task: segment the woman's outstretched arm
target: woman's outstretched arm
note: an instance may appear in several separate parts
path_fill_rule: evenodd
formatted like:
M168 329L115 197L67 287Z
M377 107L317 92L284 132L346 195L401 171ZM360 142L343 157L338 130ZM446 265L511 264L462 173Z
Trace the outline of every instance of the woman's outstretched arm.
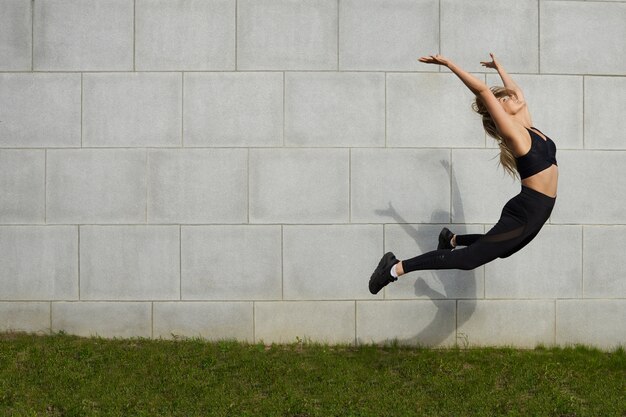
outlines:
M469 73L465 71L448 59L440 55L428 56L419 58L419 61L425 63L441 65L448 68L459 77L464 84L476 95L480 95L481 92L488 91L490 92L486 84Z
M496 126L501 135L507 139L515 139L519 134L511 118L502 107L492 92L485 83L459 67L450 60L440 55L432 55L419 58L419 62L441 65L445 66L451 70L474 94L482 99Z
M505 88L515 91L518 96L518 99L522 100L524 99L523 94L521 89L514 81L495 57L493 53L490 53L490 57L492 58L492 62L481 62L482 65L488 68L496 69L502 81Z

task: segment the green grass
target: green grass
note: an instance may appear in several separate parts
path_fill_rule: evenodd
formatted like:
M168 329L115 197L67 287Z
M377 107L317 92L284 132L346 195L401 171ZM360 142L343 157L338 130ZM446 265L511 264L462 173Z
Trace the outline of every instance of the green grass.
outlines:
M210 343L199 340L164 341L140 339L123 340L87 339L64 335L42 336L19 334L0 334L0 416L412 416L626 416L626 354L624 349L607 352L581 347L566 348L508 349L434 349L364 346L357 347L299 344L267 346L229 342Z

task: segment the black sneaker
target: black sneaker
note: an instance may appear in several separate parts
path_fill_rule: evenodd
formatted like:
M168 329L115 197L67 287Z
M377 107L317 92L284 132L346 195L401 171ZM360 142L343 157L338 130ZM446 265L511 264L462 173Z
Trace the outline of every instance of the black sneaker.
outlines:
M444 227L441 231L439 235L439 242L437 248L438 250L445 249L451 249L455 248L451 245L450 241L454 235L448 228Z
M391 282L398 280L390 274L391 268L399 261L392 252L388 252L383 256L374 272L371 277L369 283L369 289L372 294L376 294L385 286Z

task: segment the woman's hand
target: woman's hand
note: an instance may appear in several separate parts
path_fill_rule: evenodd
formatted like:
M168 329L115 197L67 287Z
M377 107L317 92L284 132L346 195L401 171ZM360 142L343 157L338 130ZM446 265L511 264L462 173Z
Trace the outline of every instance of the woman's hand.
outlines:
M419 58L419 61L424 63L431 64L435 64L440 65L447 66L452 62L441 55L438 54L436 55L427 56Z
M498 65L499 67L499 63L496 59L493 53L490 53L492 60L491 62L481 62L481 66L482 65L488 68L497 69Z

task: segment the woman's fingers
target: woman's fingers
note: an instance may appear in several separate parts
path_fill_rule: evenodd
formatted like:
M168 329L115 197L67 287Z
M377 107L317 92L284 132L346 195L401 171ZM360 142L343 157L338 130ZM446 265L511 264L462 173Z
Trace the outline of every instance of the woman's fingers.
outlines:
M438 54L436 55L425 56L418 59L421 62L430 64L447 65L449 61L441 55Z

